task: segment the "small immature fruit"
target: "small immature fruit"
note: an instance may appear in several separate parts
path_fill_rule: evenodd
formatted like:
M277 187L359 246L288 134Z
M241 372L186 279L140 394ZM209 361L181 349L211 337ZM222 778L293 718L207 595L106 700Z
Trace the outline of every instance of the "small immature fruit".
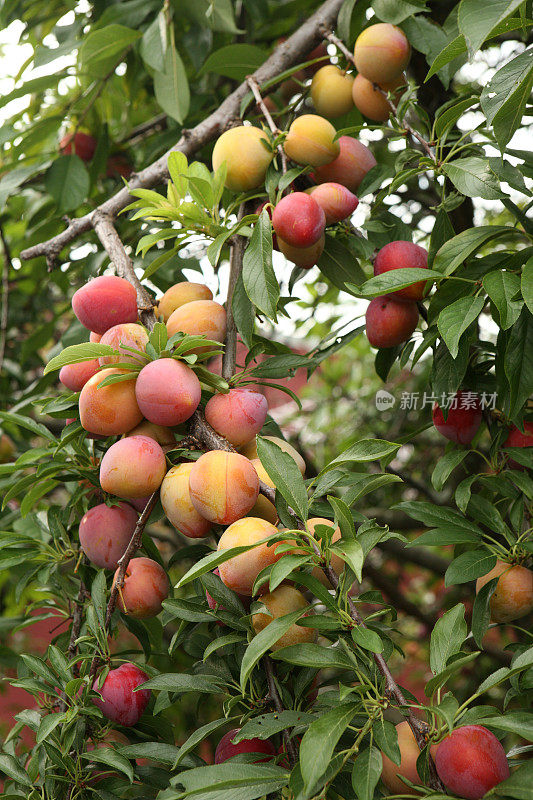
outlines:
M275 590L260 597L261 602L271 614L259 612L252 616L252 624L256 634L263 630L274 620L298 610L310 607L303 594L292 586L280 584ZM313 642L316 637L316 631L312 628L300 626L295 624L272 645L270 649L274 651L289 646Z
M422 785L422 781L416 769L416 764L420 751L412 731L407 720L395 725L398 736L398 744L400 751L401 761L399 766L392 761L386 754L382 752L383 767L381 777L383 782L391 794L406 794L411 792L406 783L402 781L400 775L406 778L415 785ZM434 745L430 750L433 758L437 749Z
M99 368L99 364L98 359L91 359L91 360L63 366L59 373L59 380L66 388L73 392L80 391L88 380L95 375Z
M60 150L63 155L69 155L73 153L85 162L89 162L93 158L97 145L97 141L92 135L79 131L80 132L66 134L59 142L59 146Z
M146 436L157 442L162 448L164 452L173 447L176 443L174 432L170 428L155 424L145 420L127 433L126 432L125 437L136 436Z
M369 343L375 348L390 348L407 341L415 329L418 322L418 310L415 303L397 301L388 296L381 296L373 299L369 304L366 314L366 332Z
M305 475L305 461L295 448L283 439L278 437L270 436L264 436L264 438L274 443L291 456L296 463L302 475ZM254 440L241 449L242 454L251 460L258 458L257 445L256 441Z
M482 408L476 394L471 401L465 392L458 391L454 397L445 420L443 412L436 402L433 407L432 417L435 428L446 438L459 444L468 444L472 441L480 426L482 419Z
M476 580L476 594L486 583L495 578L499 578L496 588L490 599L491 620L498 623L506 623L524 616L533 609L533 572L522 566L509 564L498 560L494 568L485 575Z
M272 223L277 236L292 247L301 248L307 248L316 243L323 236L326 220L324 212L315 199L305 192L293 192L280 200L274 209L272 219Z
M367 27L357 38L354 50L354 60L357 71L370 81L381 84L392 81L399 77L408 65L410 57L410 47L407 37L401 29L389 23L379 23Z
M98 687L98 678L94 681L92 689L100 694L101 698L94 698L93 702L102 712L105 717L118 724L128 727L136 725L144 712L150 699L150 689L134 691L148 680L148 676L136 664L126 663L116 669L110 670L101 688Z
M131 380L125 380L99 388L100 384L109 376L127 374L122 370L110 368L100 371L87 381L80 392L79 403L80 421L84 429L90 433L102 436L119 435L125 433L140 422L143 416L137 404L135 396L135 381L133 375Z
M258 187L263 184L267 169L273 158L273 154L267 137L263 131L255 127L242 125L225 131L218 139L214 148L212 158L213 170L217 171L225 161L227 166L226 187L236 192L245 192Z
M226 333L226 312L223 306L213 301L207 300L197 300L185 304L176 309L170 316L167 322L167 330L169 338L179 331L189 335L202 335L211 340L223 343ZM204 351L209 348L198 348L192 352Z
M111 494L126 498L133 498L148 497L160 487L166 472L166 462L164 454L161 448L153 439L143 436L132 436L118 441L109 448L102 459L100 466L100 481L102 489Z
M288 260L293 262L298 267L305 269L309 269L317 264L324 249L325 243L325 234L319 240L309 247L301 248L290 245L279 237L278 238L279 249Z
M171 286L163 295L158 304L158 311L166 323L170 316L176 309L189 302L200 300L213 300L213 295L210 289L205 285L198 283L184 281Z
M81 548L89 560L99 568L116 569L120 558L124 553L135 530L138 518L138 513L124 501L115 506L109 506L104 503L95 506L87 511L81 519L79 527L79 537Z
M211 528L211 523L201 516L191 502L189 490L189 476L194 463L184 463L172 467L167 473L161 485L160 498L165 514L173 526L184 535L190 538L201 538L207 535Z
M270 544L264 543L248 551L231 558L219 565L220 578L226 586L239 594L251 597L254 583L260 572L266 567L277 562L282 555L276 553L277 544ZM239 519L226 529L219 540L217 549L221 551L244 545L251 545L277 533L277 529L265 520L259 518L250 517L243 519Z
M374 276L398 269L409 268L427 269L428 254L426 249L409 241L398 240L389 243L379 250L374 261ZM425 285L425 281L420 281L391 294L395 300L419 301L423 299Z
M210 398L205 407L205 418L214 430L229 441L234 447L241 447L251 441L261 430L266 420L268 405L266 398L261 392L248 388L235 388L224 394L220 393Z
M117 276L107 275L95 278L76 291L72 299L72 308L79 321L89 330L98 334L102 334L115 325L122 323L136 322L138 314L136 292L133 286L126 280Z
M334 160L340 154L339 143L335 140L336 130L326 119L317 115L306 114L296 118L291 125L284 145L284 149L287 156L296 163L318 167L328 164Z
M331 182L327 182L311 188L308 192L324 211L327 225L333 224L342 221L351 215L355 210L359 203L358 198L347 188L341 184Z
M370 81L361 74L357 74L352 87L352 98L354 103L358 109L363 115L372 120L378 122L383 122L387 121L392 111L391 107L385 95ZM398 89L407 84L407 78L403 74L394 80L380 85L380 88L386 93L391 94L394 105L396 106L403 92Z
M131 363L141 367L148 360L139 353L144 353L148 339L148 334L146 330L143 326L136 323L121 323L110 328L101 337L100 343L104 345L108 345L119 351L119 355L99 356L100 367L117 363ZM139 352L138 355L125 348L131 348Z
M165 570L154 560L145 557L131 558L125 573L124 582L117 600L117 604L120 610L130 616L141 619L157 616L162 611L162 602L168 597L169 583ZM114 577L114 583L117 579L118 569Z
M198 407L201 397L201 389L199 380L193 370L184 363L171 358L162 358L150 362L142 368L138 375L135 388L136 396L139 407L146 419L157 425L173 427L189 419Z
M334 118L347 113L353 108L352 87L354 80L353 76L345 73L335 65L327 65L320 68L314 75L311 86L311 97L318 114L328 118Z
M223 763L228 760L237 755L243 754L256 753L268 756L258 758L251 763L260 763L268 761L276 755L276 750L269 740L264 740L256 738L250 739L245 739L236 744L232 744L232 739L237 735L240 729L236 728L229 731L222 737L215 750L214 763L217 764Z
M377 163L371 151L363 144L353 137L347 136L341 136L338 140L340 154L335 160L328 164L315 169L310 175L311 179L320 184L327 182L339 183L355 193L366 174Z
M250 461L240 454L218 450L214 450L204 454L194 463L189 475L189 490L192 503L200 515L211 522L223 525L229 525L245 516L256 502L259 492L259 479Z
M482 726L470 725L456 729L439 744L435 758L435 763L438 775L450 792L468 800L479 800L491 789L509 777L510 773L505 751L495 735Z

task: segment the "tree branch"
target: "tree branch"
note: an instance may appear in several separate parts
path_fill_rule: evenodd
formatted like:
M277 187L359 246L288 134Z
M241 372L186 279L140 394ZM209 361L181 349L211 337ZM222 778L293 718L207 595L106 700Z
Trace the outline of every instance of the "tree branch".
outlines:
M246 80L251 89L255 99L272 133L276 136L281 132L275 123L261 95L259 85L253 76L248 76ZM277 149L281 162L282 173L285 174L287 171L287 159L282 146L278 144Z
M12 260L10 248L4 233L3 227L0 224L0 237L2 244L4 255L2 270L2 298L0 314L0 372L2 368L4 360L7 335L8 317L9 287L9 269L12 268Z

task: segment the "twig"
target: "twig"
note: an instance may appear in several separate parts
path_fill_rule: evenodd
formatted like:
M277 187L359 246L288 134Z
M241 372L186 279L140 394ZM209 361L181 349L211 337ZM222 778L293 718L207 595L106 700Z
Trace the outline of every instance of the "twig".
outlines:
M277 688L275 680L274 668L270 656L266 655L263 658L263 662L267 679L269 698L273 704L278 714L280 714L285 710ZM284 729L282 733L286 752L291 770L298 761L298 753L296 744L293 737L290 736L288 729Z
M79 591L75 603L75 608L72 617L72 624L71 631L67 653L69 661L73 659L77 651L77 640L79 636L83 619L83 602L87 595L87 590L83 581L81 581ZM58 708L63 712L68 708L63 695ZM73 665L73 673L76 678L78 675L78 664Z
M3 227L0 224L0 238L3 246L4 256L2 271L2 300L0 314L0 372L2 368L4 360L7 336L8 316L9 280L9 269L12 268L12 261L10 248L4 233Z
M179 151L190 157L239 118L241 102L249 90L249 85L245 80L216 110L192 129L183 131L180 139L174 147L135 176L129 184L131 188L150 188L168 179L167 159L170 152ZM279 45L268 59L252 75L259 85L275 77L300 61L321 40L321 26L334 24L344 0L326 0L319 9L284 42ZM63 232L48 240L21 252L22 261L46 255L48 265L52 266L63 248L94 227L93 222L95 214L101 213L113 219L133 200L128 188L123 188L95 210L86 215L72 220Z
M275 123L261 95L259 85L253 76L248 76L246 79L248 84L261 111L267 122L272 133L276 136L281 132L277 125ZM287 171L287 161L285 153L282 146L278 144L277 149L280 156L282 172L284 175Z
M237 331L233 314L232 305L233 296L236 284L242 271L243 259L246 241L243 236L236 235L235 240L230 249L230 268L226 307L227 326L225 344L222 360L222 377L228 380L233 377L236 367ZM245 204L240 204L238 215L238 221L241 220L244 214Z

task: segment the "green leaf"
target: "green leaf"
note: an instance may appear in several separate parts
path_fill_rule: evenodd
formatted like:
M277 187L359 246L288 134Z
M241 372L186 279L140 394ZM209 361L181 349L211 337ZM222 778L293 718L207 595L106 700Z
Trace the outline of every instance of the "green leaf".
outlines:
M104 75L116 57L134 42L142 36L141 32L118 24L112 24L103 28L92 30L84 40L79 52L79 59L83 67Z
M270 573L269 590L271 592L285 580L297 568L307 563L311 560L311 556L306 554L302 555L289 554L284 556L278 561L273 566Z
M202 68L200 74L208 72L212 72L242 82L247 76L252 74L268 58L268 52L254 45L246 44L236 44L223 47L215 51L209 55Z
M279 713L277 712L262 714L247 721L235 736L233 741L237 743L245 739L258 738L262 740L266 739L289 728L310 723L316 719L315 715L298 711L290 710L285 710Z
M375 741L380 750L394 762L398 767L401 762L401 756L398 741L398 734L395 725L387 719L378 718L374 721L373 728L373 732Z
M523 268L521 280L521 292L525 302L530 312L533 314L533 257L526 262Z
M513 798L513 800L532 800L533 796L533 761L530 759L516 769L511 773L510 777L498 784L493 791L493 796L498 797Z
M164 112L181 124L186 118L189 111L190 101L190 91L187 76L183 62L179 54L175 48L170 47L166 50L164 71L154 73L154 89L156 100Z
M49 714L43 717L36 736L36 745L48 739L54 729L65 719L65 715L62 713L56 713L54 714Z
M442 273L432 270L420 268L408 267L389 271L373 277L366 281L361 287L359 294L363 297L376 297L385 294L393 293L414 283L434 279L441 280L443 277Z
M189 753L202 741L215 731L224 726L229 722L226 718L216 720L212 721L196 729L186 740L181 746L172 766L172 769L175 770L184 757Z
M521 122L527 100L529 96L533 79L533 50L528 48L499 69L482 91L480 98L482 108L489 124L493 124L495 135L501 149L508 143Z
M533 392L533 360L531 356L533 349L533 316L525 305L519 318L511 329L505 353L504 366L510 389L510 408L509 415L511 419L517 419L523 406Z
M307 606L288 614L270 621L265 628L254 637L248 646L243 656L241 664L240 679L241 688L244 692L248 680L253 669L262 656L276 643L278 639L286 633L299 618L308 612Z
M182 694L190 692L212 693L220 693L223 680L213 675L192 675L181 673L162 673L150 679L141 685L141 689L152 689L165 691Z
M126 775L131 784L134 776L133 767L129 760L112 748L100 748L94 750L89 753L78 753L81 757L89 761L104 764Z
M357 627L353 627L351 633L353 641L359 646L364 649L374 653L379 653L383 652L384 646L380 636L375 631L357 624Z
M223 550L217 550L208 554L193 565L186 574L181 577L175 587L179 588L198 578L231 558L241 554L269 541L273 541L278 538L276 534L254 543L250 545L243 545L236 547Z
M471 58L489 36L493 28L507 17L522 4L524 0L491 0L490 4L483 0L461 0L458 11L458 26L460 31L465 37Z
M478 647L482 648L482 640L489 626L491 614L490 607L490 599L496 588L498 581L498 576L485 584L476 594L473 606L472 619L472 633L475 641Z
M453 359L457 357L459 349L459 342L462 335L466 330L479 315L483 309L484 301L484 297L462 297L441 311L437 323L439 331L447 346Z
M255 310L246 293L241 272L234 288L232 300L232 309L234 321L238 331L245 345L250 349L253 344L253 336L255 321Z
M4 773L18 783L30 787L32 786L32 781L26 771L22 768L14 757L8 754L0 754L0 771Z
M441 491L450 475L462 462L468 453L464 450L451 450L443 455L437 462L431 477L431 481L436 491Z
M30 418L14 412L0 411L0 420L4 420L6 422L28 430L35 435L46 439L49 441L55 442L56 440L54 434L49 431L47 427Z
M246 292L251 301L256 307L270 318L276 321L277 317L277 303L280 295L279 286L272 265L272 236L270 220L267 211L263 210L258 219L247 247L244 254L242 276Z
M257 451L260 461L279 492L290 506L295 510L302 520L306 520L308 513L308 501L307 492L303 478L297 465L293 458L272 441L257 436Z
M351 462L360 463L385 459L397 452L401 445L375 438L376 439L362 439L349 447L333 460L321 471L320 476L339 465Z
M320 718L311 724L308 730L303 737L300 748L300 765L302 777L307 790L311 790L328 768L337 743L359 708L359 704L351 703L344 703L322 714Z
M143 60L150 67L157 72L163 72L165 64L165 55L167 48L167 28L163 12L160 12L146 30L143 35L140 47L140 53Z
M82 160L76 154L61 156L55 160L46 173L45 180L46 189L56 202L59 212L65 212L75 209L83 203L87 197L90 186L90 179L89 174Z
M357 796L358 800L371 800L374 796L374 791L380 778L383 767L382 756L379 750L374 747L368 747L357 756L354 763L352 774L352 786Z
M361 544L355 539L347 540L342 538L330 547L331 551L340 557L350 568L354 573L358 581L362 582L362 571L364 556Z
M191 796L198 800L255 800L269 794L276 794L286 785L288 778L286 770L272 764L252 764L228 762L220 764L201 767L181 771L178 776L179 784L184 786L187 797ZM180 791L174 800L185 795Z
M46 366L44 370L44 376L53 371L59 370L64 366L98 358L98 357L117 354L119 351L109 345L103 345L99 343L93 343L88 342L80 344L73 345L66 348L58 355L51 359Z
M352 282L360 283L364 281L365 275L353 253L339 237L334 237L327 235L324 250L317 263L317 264L323 275L329 279L333 285L342 290L346 290L346 284Z
M338 648L324 647L317 644L309 643L305 644L293 645L281 648L270 655L272 659L282 661L304 667L318 669L353 669L353 663L349 657L342 651Z
M503 196L496 177L486 159L473 156L460 158L442 165L442 170L451 181L461 194L471 197L487 199L499 199Z
M471 533L475 536L481 537L483 532L473 523L468 520L465 516L454 509L444 507L440 507L428 502L422 501L404 501L393 506L393 510L400 510L413 518L421 522L428 527L433 527L450 526L461 529Z
M489 553L485 550L476 550L461 554L451 563L446 572L445 577L445 586L456 585L474 580L490 571L495 565L497 560L496 556Z
M460 657L453 661L440 673L431 679L427 684L424 690L427 697L431 697L436 690L445 684L448 679L453 675L462 671L465 666L477 658L480 652L474 652Z
M483 245L492 239L507 235L512 235L520 232L509 226L495 226L484 226L468 229L448 240L439 248L434 261L434 269L446 275L452 274L471 255Z
M465 619L465 609L463 603L459 603L444 614L436 623L432 632L430 642L430 666L434 675L439 674L446 666L449 658L459 652L467 634L467 625Z
M533 714L526 711L508 711L505 715L499 716L491 716L481 720L476 724L486 725L493 728L515 734L529 741L533 741Z
M491 299L498 310L500 325L505 331L514 324L520 315L523 303L519 300L513 300L513 297L520 292L520 279L518 275L501 269L497 269L484 276L483 281L483 286L488 295Z

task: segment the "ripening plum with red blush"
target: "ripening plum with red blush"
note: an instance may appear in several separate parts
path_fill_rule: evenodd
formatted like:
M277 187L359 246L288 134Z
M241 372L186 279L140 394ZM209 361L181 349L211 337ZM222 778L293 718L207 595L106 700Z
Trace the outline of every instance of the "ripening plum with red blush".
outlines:
M160 564L150 558L142 557L130 559L124 578L124 582L116 602L119 609L129 616L139 619L152 618L162 611L162 602L168 597L169 585L167 574ZM118 569L114 577L114 584L117 579Z
M245 739L238 743L233 744L232 739L238 734L240 729L236 728L227 732L219 742L215 751L215 764L223 763L233 757L242 754L256 753L267 756L258 758L252 763L260 763L268 761L276 755L276 750L269 740L262 740L257 738L249 739Z
M118 561L124 553L129 543L137 525L138 515L134 508L124 502L120 502L117 506L109 506L103 503L93 507L86 512L80 521L79 530L79 538L81 547L88 559L99 568L117 569Z
M210 398L205 407L205 417L207 421L216 432L223 436L235 447L241 447L251 442L261 430L266 420L268 405L266 398L261 392L248 388L235 388L226 393L219 393Z
M95 375L99 368L99 362L97 358L73 364L66 365L62 367L59 373L59 380L66 388L73 392L79 392L88 380Z
M93 699L93 704L100 709L105 717L116 723L126 727L135 726L144 712L150 699L150 689L134 691L148 679L148 675L135 664L126 663L115 669L110 670L102 686L98 689L98 679L94 680L92 690L102 695Z
M454 397L445 420L443 412L436 402L433 407L432 417L435 428L446 438L460 444L468 444L472 441L480 426L482 419L482 411L479 399L475 394L471 400L466 392L458 391Z
M316 169L308 176L318 184L329 182L339 183L355 193L368 171L377 164L376 160L371 151L362 143L350 136L340 136L338 140L339 148L339 155L331 162Z
M517 426L512 426L507 437L502 446L504 448L517 447L515 448L533 447L533 422L524 422L524 433ZM513 459L509 459L509 467L516 470L523 470L526 468Z
M450 792L468 800L479 800L490 790L509 777L510 773L505 751L496 736L484 727L476 724L457 728L439 744L435 758L435 765L440 778Z
M73 132L67 134L60 140L59 145L60 150L63 155L71 155L74 149L74 153L85 162L91 161L95 152L97 144L97 140L91 135L81 131Z
M259 479L253 466L248 459L237 453L215 450L202 455L193 465L189 474L189 491L193 506L202 517L217 524L229 525L240 519L250 512L256 502L259 492Z
M324 249L325 243L325 234L319 240L309 247L302 248L292 246L279 237L278 240L279 249L286 258L298 267L305 269L309 269L318 263Z
M341 221L349 217L356 209L359 203L358 198L348 189L341 184L330 182L320 184L308 190L311 195L324 211L327 225L333 224Z
M81 426L92 435L105 436L124 434L141 422L143 416L138 406L135 395L135 383L134 376L122 370L114 368L106 368L97 373L85 383L81 391L79 399L79 410ZM113 375L127 375L132 378L103 386L101 385L105 379Z
M366 332L369 343L375 348L390 348L407 341L416 328L419 316L417 307L415 303L397 301L388 296L381 296L373 299L369 304L366 314Z
M388 243L378 251L374 261L374 276L398 269L409 268L427 269L428 254L426 249L412 242L399 240ZM420 301L424 296L425 281L419 281L409 286L394 292L393 296L395 300Z
M92 332L99 334L103 334L110 328L118 324L136 322L138 314L136 290L128 281L120 277L112 275L106 275L95 278L76 291L72 299L72 307L75 314L82 325Z
M304 192L293 192L280 200L275 207L272 216L272 221L275 232L285 242L293 247L304 248L309 247L319 240L323 234L326 222L324 211L310 195Z
M103 366L118 363L131 363L138 366L141 366L146 363L146 358L141 355L145 350L148 340L148 334L146 330L143 326L136 323L122 323L109 328L102 336L100 342L103 345L108 345L119 351L118 355L99 356L99 364ZM133 353L128 348L139 351L139 353Z
M166 471L166 460L162 449L158 443L146 436L131 436L115 442L105 453L100 464L100 483L103 490L111 494L124 498L136 498L149 496L159 488L164 478Z
M151 362L142 368L137 378L135 388L137 403L144 416L152 423L163 426L172 427L188 420L196 410L201 398L201 387L198 378L192 369L182 362L169 358L162 358Z

